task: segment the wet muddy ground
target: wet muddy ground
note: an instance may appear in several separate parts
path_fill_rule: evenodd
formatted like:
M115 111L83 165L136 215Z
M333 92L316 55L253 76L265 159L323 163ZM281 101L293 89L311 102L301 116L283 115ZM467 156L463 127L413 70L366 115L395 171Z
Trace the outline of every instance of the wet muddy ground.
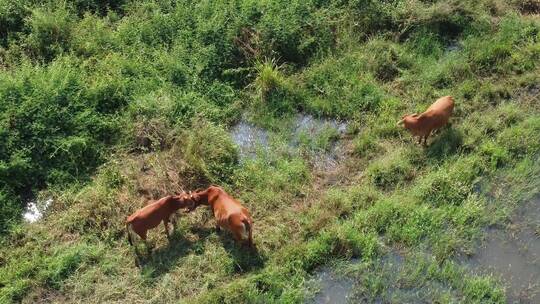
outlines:
M318 285L318 291L313 299L307 303L318 304L344 304L350 302L355 282L352 278L336 273L336 271L329 267L323 267L316 272L314 280L314 284Z
M485 241L473 256L462 262L464 266L470 268L472 273L489 274L499 278L507 288L508 303L540 303L540 196L534 200L521 206L506 229L488 229ZM318 291L309 303L429 303L433 294L451 294L448 288L435 282L429 282L422 286L408 286L399 275L406 272L403 256L394 252L386 255L380 259L375 266L376 270L367 274L367 277L380 275L387 285L383 294L373 295L362 286L362 281L366 279L366 274L358 275L345 275L330 267L323 267L314 273L313 278ZM286 135L288 148L301 149L309 159L315 171L322 172L329 176L345 157L343 146L340 140L346 132L347 124L340 121L316 118L310 115L296 115ZM241 159L254 158L258 149L269 150L271 132L242 120L231 129L231 137L239 149ZM449 46L449 51L454 51L460 48L457 44Z
M37 221L42 218L43 214L46 210L51 204L53 200L50 198L43 201L31 201L27 203L27 206L23 214L23 218L28 222L32 223Z
M519 207L510 224L504 229L489 229L485 240L475 255L465 261L466 265L471 268L473 272L487 273L499 278L505 286L509 303L540 303L540 197L537 198Z
M257 149L260 148L267 150L269 145L269 136L268 131L262 128L256 126L242 119L240 122L231 128L230 133L233 141L238 147L241 159L252 158L256 156Z
M312 164L316 171L327 171L336 168L344 155L343 149L339 142L339 138L345 134L347 127L346 123L331 119L316 118L310 115L300 114L293 119L287 135L288 147L294 149L301 147L305 148ZM271 132L248 122L246 120L242 120L231 128L230 132L232 140L238 146L241 160L253 158L256 156L258 150L268 151L270 144L270 140Z

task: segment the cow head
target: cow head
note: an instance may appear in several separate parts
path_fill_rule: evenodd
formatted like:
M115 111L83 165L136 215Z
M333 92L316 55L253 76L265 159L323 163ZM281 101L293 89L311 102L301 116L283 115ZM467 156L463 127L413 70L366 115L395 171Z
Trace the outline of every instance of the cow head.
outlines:
M177 202L178 206L178 208L186 208L186 212L189 212L196 208L195 203L189 194L184 191L180 193L176 193L173 197L176 202Z
M401 120L397 122L397 126L400 126L402 123L404 127L404 128L408 129L413 125L417 123L419 115L416 113L412 114L404 115Z
M208 198L206 195L202 195L202 193L203 189L198 189L190 193L190 196L195 203L196 206L203 205L208 205Z

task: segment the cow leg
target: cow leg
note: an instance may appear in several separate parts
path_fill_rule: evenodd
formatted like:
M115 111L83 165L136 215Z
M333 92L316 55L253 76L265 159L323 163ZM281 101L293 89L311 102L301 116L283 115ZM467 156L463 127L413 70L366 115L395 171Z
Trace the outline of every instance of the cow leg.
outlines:
M165 227L165 233L167 238L170 239L170 235L171 236L169 232L169 219L165 218L164 220L163 218L164 229Z
M427 140L430 135L432 131L430 131L425 135L424 140L424 146L427 146Z
M238 244L242 246L244 245L244 244L241 231L238 231L238 229L235 229L232 231L233 237Z
M173 226L173 231L177 229L177 215L178 214L174 213L170 216L170 220Z
M143 241L145 245L147 252L148 255L152 254L151 253L151 249L149 244L147 240L147 231L140 231L142 232L138 233L141 238Z

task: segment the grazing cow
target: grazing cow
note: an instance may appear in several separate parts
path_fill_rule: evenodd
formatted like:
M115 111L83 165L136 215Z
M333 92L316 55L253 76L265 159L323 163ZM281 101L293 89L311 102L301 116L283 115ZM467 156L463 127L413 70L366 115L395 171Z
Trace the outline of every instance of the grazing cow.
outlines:
M211 186L204 190L196 191L190 194L195 208L202 204L209 206L216 220L216 230L218 231L222 228L231 231L235 240L239 243L244 244L251 248L255 248L252 237L253 221L248 210L221 188L217 186Z
M165 233L168 238L170 237L168 225L169 221L172 221L175 225L175 219L173 215L181 208L187 208L187 212L194 209L194 204L187 193L183 193L179 195L167 196L162 198L138 210L126 219L126 228L130 245L133 245L130 230L132 230L143 239L146 244L147 231L158 226L162 221L165 227Z
M454 106L454 102L452 96L446 96L440 98L431 105L425 112L418 114L404 115L401 120L397 123L398 127L403 122L404 127L410 131L413 135L419 137L418 143L422 143L422 138L424 147L431 132L442 127L447 124L449 119L452 114Z

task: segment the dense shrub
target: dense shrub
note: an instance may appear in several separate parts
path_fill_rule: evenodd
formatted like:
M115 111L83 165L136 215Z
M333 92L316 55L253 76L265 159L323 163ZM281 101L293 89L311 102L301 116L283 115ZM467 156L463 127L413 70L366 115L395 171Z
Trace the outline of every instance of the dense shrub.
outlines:
M0 46L7 46L9 38L13 38L23 29L24 25L24 19L29 13L27 9L24 4L25 1L2 0L0 3Z
M42 59L48 62L68 49L72 33L71 32L74 21L73 17L67 8L60 7L55 9L50 9L44 8L34 9L26 22L29 33L25 38L25 43L28 54L37 59Z

